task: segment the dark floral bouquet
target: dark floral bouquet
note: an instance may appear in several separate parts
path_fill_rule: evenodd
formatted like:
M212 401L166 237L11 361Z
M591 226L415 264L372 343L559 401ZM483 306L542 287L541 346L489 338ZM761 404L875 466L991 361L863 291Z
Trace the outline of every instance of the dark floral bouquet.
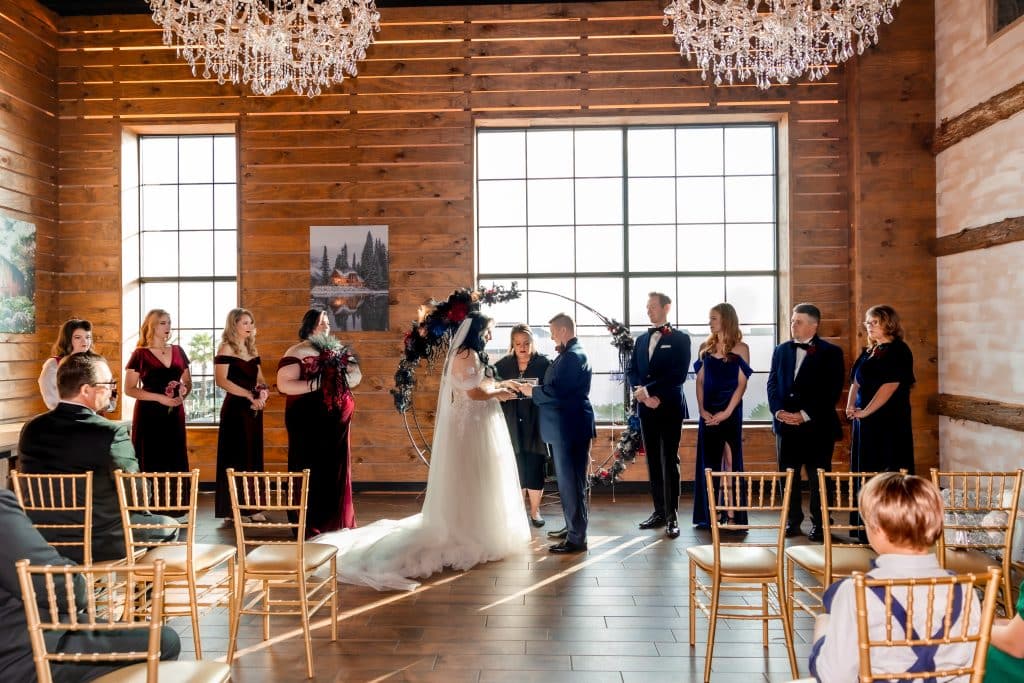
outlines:
M632 405L627 415L625 426L612 454L612 461L610 465L603 464L590 478L590 485L605 485L614 484L625 470L628 464L633 462L638 455L644 452L640 421Z
M512 300L522 296L515 282L510 288L494 285L473 290L462 288L456 290L443 302L431 301L420 307L418 320L412 322L404 337L403 344L403 355L395 375L395 388L391 390L398 413L406 413L412 406L413 392L416 384L415 371L422 359L426 359L430 366L445 353L454 333L470 313L479 311L481 303L491 305Z
M164 392L165 395L171 398L178 398L180 395L182 384L179 380L171 380L166 386ZM168 415L176 410L177 406L170 406L168 409Z
M303 374L308 378L311 390L319 387L322 392L324 404L331 411L343 411L351 401L351 393L346 374L349 365L359 363L348 346L343 345L335 338L327 334L310 336L308 340L319 353L315 356L308 356L302 359Z
M266 402L269 397L269 387L264 383L259 383L252 389L251 394L253 398ZM258 413L259 409L254 406L252 407L253 413Z

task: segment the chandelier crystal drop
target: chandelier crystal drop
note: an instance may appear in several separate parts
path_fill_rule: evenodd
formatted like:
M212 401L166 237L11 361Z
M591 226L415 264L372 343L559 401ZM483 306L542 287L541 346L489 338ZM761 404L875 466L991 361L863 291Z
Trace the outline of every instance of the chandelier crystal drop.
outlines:
M380 16L373 0L149 0L153 20L163 28L163 44L175 47L179 56L184 56L196 76L200 63L203 78L216 78L221 85L226 82L249 84L255 94L268 95L290 88L297 94L313 97L349 76L357 76L357 63L364 59L378 29Z
M664 11L664 24L672 23L674 36L682 56L694 59L705 81L713 74L715 85L753 79L758 88L767 89L773 82L785 84L806 74L811 81L819 79L828 73L830 65L844 61L878 41L878 24L892 22L894 9L902 0L673 0Z

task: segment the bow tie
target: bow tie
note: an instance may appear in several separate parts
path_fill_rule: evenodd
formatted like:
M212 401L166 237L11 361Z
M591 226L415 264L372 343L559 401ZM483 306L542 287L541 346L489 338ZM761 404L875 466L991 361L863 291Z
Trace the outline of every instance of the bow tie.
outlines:
M663 325L649 328L648 333L652 335L657 332L661 333L663 336L672 330L668 325Z
M796 348L802 349L806 351L811 348L812 344L808 343L803 343L792 341L791 344Z

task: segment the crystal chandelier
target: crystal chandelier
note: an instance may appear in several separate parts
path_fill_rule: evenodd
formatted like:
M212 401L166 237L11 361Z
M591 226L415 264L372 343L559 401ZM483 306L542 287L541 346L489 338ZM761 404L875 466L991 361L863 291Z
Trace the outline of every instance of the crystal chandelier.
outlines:
M683 57L693 56L705 81L713 73L715 85L753 79L759 89L767 89L773 81L784 84L805 74L813 81L828 73L830 64L841 62L877 42L880 21L893 22L892 10L900 4L900 0L673 0L664 11L664 24L672 22L674 36Z
M357 75L357 61L364 59L379 27L379 16L374 0L149 0L154 21L163 27L163 44L175 46L178 54L186 59L195 75L201 61L203 78L215 77L220 84L227 82L249 84L255 94L268 95L289 88L298 94L313 97L344 78Z

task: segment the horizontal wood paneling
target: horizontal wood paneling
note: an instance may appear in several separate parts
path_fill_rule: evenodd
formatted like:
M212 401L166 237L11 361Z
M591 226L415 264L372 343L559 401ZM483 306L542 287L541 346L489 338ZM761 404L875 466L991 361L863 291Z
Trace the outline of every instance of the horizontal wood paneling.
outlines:
M34 224L36 228L36 264L35 286L36 330L34 334L0 334L0 422L25 420L44 408L36 382L42 364L56 335L58 287L55 272L58 268L57 115L57 31L55 17L32 0L8 0L0 10L0 215Z

